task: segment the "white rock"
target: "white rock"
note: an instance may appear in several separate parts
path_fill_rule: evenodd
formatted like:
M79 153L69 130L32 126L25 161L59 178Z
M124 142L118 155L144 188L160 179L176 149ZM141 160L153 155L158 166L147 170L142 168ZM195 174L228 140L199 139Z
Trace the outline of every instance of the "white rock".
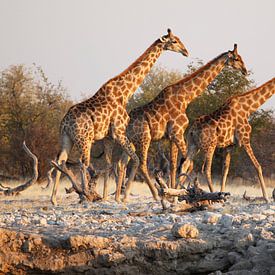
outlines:
M267 218L266 215L258 214L254 214L252 219L255 221L261 221L266 219Z
M199 232L197 228L194 225L190 224L181 224L175 223L172 228L172 230L171 230L173 235L178 238L197 238L199 234Z
M39 224L43 226L47 225L47 219L43 217L41 219L40 217Z
M221 226L227 228L232 226L233 220L233 216L229 214L226 214L222 215L222 216L219 221L219 224L221 224Z
M275 215L275 210L271 209L266 209L268 210L264 210L262 213L262 214L267 215Z
M203 223L212 224L216 224L219 220L221 216L221 214L218 214L210 212L206 212L204 216L203 217L202 221Z

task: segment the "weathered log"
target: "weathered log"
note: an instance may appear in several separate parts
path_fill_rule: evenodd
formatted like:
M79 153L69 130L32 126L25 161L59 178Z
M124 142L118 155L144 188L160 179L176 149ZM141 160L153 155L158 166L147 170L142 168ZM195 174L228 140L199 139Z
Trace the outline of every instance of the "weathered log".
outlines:
M101 196L96 192L94 187L92 185L89 189L89 185L85 170L86 170L82 165L80 166L81 182L82 183L79 183L76 177L71 170L67 168L65 163L64 160L60 166L56 161L51 161L52 165L58 170L62 173L68 178L72 185L72 188L65 190L68 194L68 190L71 192L73 187L73 189L79 196L80 197L80 201L82 201L86 198L89 201L96 201L101 199Z
M263 197L251 197L246 195L246 190L243 195L243 199L250 202L266 202L265 198ZM274 190L273 192L275 193Z
M31 186L36 182L37 182L38 176L38 160L37 158L30 150L26 145L24 140L23 144L23 148L26 153L33 159L33 174L32 178L25 183L16 187L12 188L1 185L0 191L0 195L11 196L17 195L21 192L25 190Z
M177 189L168 188L167 185L162 178L162 175L160 171L156 171L155 174L156 181L158 184L157 189L158 187L159 195L161 198L161 203L164 210L170 209L172 211L191 211L200 210L209 205L215 202L224 202L228 197L231 193L219 192L207 192L200 188L199 180L196 178L193 183L192 187L190 182L187 188ZM181 203L175 203L174 197L179 198L177 199Z

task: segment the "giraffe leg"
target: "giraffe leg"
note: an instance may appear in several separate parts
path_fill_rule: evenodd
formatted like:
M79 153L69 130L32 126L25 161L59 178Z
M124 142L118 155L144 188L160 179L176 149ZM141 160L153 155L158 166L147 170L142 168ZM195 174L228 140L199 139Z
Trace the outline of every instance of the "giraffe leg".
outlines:
M213 156L215 151L215 147L210 147L206 153L205 159L206 161L206 165L205 170L207 181L210 191L210 192L214 192L213 184L212 182L211 171Z
M171 142L170 147L170 185L172 185L168 187L175 188L176 186L176 176L177 164L178 152L178 148L176 144L177 143Z
M196 146L189 146L188 149L185 161L183 162L181 167L180 170L180 174L183 173L187 174L188 175L192 172L193 168L193 160L197 152L199 151ZM180 176L180 184L183 185L186 179L186 176L182 176L181 178Z
M127 166L130 160L129 156L125 153L121 155L123 156L122 157L118 164L122 166L121 171L122 169L123 174L122 175L122 189L126 190L125 189L125 185L126 175ZM132 143L131 145L134 151L136 151L135 148L135 147Z
M120 138L119 142L123 149L129 156L133 161L133 165L127 182L126 185L126 187L124 201L127 202L128 196L129 196L132 182L133 181L140 163L137 155L133 149L130 142L129 142L128 138L124 137L125 138ZM120 170L120 171L118 179L118 189L116 193L116 200L119 201L119 197L121 192L121 188L123 179L123 171L125 168L123 164L122 166L122 170Z
M144 178L149 187L152 194L155 200L157 201L159 200L157 191L153 184L149 175L148 169L147 165L148 151L150 145L151 139L150 134L148 131L147 134L143 133L142 144L140 152L141 162L140 168L142 175ZM127 191L127 186L126 189Z
M225 190L226 181L229 170L231 158L231 151L230 149L226 149L226 150L223 162L222 175L221 192L224 192Z
M182 132L175 134L172 139L172 143L175 143L177 147L180 151L181 152L183 157L186 158L186 150L187 152L186 144L184 139L183 134ZM175 188L176 186L176 169L175 172L173 176L174 177L172 180L172 173L171 176L171 182L173 183L172 188ZM172 162L172 159L171 160ZM177 163L176 164L177 166Z
M120 202L120 198L122 186L123 182L124 183L126 171L126 167L128 162L128 154L127 156L126 152L123 152L122 157L119 161L118 164L118 168L117 185L115 199L118 202ZM126 160L127 158L127 161L124 160Z
M250 143L246 143L248 144L244 144L244 148L248 155L255 167L258 173L258 178L259 178L262 191L263 196L267 203L269 201L268 197L264 180L262 172L262 170L261 166L257 160L255 156L251 147Z
M103 195L103 199L105 202L108 198L108 182L110 173L109 172L110 167L111 169L112 163L112 159L113 143L111 139L107 138L105 139L104 140L104 147L105 157L107 165L107 168L105 172L104 173L104 180Z
M58 164L61 164L63 160L65 163L71 150L73 145L71 140L68 135L64 134L63 136L62 134L61 140L62 148L57 160ZM56 175L54 184L51 197L51 202L53 205L57 205L57 201L56 197L59 186L61 173L60 171L56 171Z

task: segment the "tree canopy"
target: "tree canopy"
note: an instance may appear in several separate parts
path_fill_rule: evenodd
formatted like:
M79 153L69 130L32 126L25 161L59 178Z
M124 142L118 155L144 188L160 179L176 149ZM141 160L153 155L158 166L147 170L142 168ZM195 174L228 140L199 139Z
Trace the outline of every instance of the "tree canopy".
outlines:
M8 68L0 73L0 102L1 106L0 113L0 161L1 173L25 177L31 170L31 165L22 149L22 144L24 139L28 145L39 158L39 168L40 176L44 176L49 168L48 162L57 154L59 135L59 124L65 112L72 103L68 98L66 91L61 82L54 84L50 82L40 67L34 65L30 67L22 65L15 65Z

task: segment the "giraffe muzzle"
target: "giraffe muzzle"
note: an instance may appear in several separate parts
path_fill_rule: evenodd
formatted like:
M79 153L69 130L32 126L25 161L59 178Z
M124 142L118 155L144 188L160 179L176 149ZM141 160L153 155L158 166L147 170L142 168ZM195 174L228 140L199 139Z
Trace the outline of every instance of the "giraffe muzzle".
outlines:
M248 73L247 69L246 68L242 68L241 72L242 72L243 75L247 75Z
M189 54L187 50L185 49L181 49L180 52L181 54L187 57L189 56Z

